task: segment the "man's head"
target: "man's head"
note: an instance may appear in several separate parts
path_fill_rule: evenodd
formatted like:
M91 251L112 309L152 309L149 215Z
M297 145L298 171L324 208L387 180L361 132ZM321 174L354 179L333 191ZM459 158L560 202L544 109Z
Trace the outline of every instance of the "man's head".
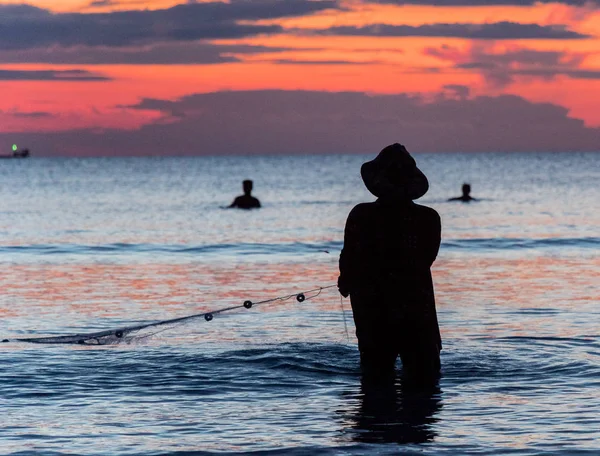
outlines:
M462 187L462 190L463 196L469 196L471 189L471 188L470 184L466 183L464 183Z
M374 195L378 197L414 200L419 198L427 192L429 187L427 178L417 166L414 159L402 144L395 143L386 147L372 160L365 163L361 166L361 175L368 190Z
M244 194L249 195L250 195L251 192L253 188L253 181L251 180L244 180L243 183L243 188Z

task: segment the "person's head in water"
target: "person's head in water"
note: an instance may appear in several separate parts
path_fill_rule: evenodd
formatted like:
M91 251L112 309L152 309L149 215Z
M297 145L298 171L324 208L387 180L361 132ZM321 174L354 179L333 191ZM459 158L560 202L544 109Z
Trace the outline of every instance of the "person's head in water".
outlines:
M250 196L253 188L253 181L251 180L244 180L243 183L243 190L245 195Z
M471 188L470 184L466 183L465 182L462 186L462 196L465 197L470 197Z
M372 160L363 164L361 168L361 174L364 184L371 193L380 199L401 200L409 201L417 199L424 195L429 189L429 184L426 177L417 166L415 161L403 145L396 143L386 147Z

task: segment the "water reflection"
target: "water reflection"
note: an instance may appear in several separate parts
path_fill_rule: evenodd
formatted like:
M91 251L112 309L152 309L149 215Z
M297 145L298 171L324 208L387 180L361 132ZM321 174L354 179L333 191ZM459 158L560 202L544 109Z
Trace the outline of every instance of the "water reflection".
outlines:
M362 380L359 393L353 392L346 392L344 397L358 399L358 405L353 409L342 412L345 424L345 432L354 442L369 443L397 443L401 444L418 443L424 443L433 441L436 435L434 424L439 420L437 416L442 407L441 390L438 385L422 388L416 387L405 382L400 376L392 381L379 383L375 383Z

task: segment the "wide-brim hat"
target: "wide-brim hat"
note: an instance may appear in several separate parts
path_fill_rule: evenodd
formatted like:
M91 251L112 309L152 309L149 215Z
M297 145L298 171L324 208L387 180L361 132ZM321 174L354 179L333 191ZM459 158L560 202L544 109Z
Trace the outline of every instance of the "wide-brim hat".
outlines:
M363 164L361 168L361 175L364 183L368 190L378 198L385 197L414 200L420 198L428 191L429 185L427 178L417 166L415 161L403 145L396 143L384 148L376 158Z

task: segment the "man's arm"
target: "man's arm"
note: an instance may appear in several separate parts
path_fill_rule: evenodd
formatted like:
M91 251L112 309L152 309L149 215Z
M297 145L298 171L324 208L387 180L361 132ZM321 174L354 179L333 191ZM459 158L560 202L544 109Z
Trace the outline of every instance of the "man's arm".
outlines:
M238 203L238 198L235 198L233 202L228 206L226 207L229 208L234 208L238 206L237 201Z
M434 209L429 209L428 226L426 232L427 232L426 247L428 268L432 265L438 254L441 242L441 220L439 214Z
M360 261L359 259L361 248L361 223L360 210L355 207L348 216L345 227L344 234L344 245L340 255L339 263L340 275L338 279L338 288L341 294L346 298L350 293L352 285L356 280L357 270L356 272L357 265Z

